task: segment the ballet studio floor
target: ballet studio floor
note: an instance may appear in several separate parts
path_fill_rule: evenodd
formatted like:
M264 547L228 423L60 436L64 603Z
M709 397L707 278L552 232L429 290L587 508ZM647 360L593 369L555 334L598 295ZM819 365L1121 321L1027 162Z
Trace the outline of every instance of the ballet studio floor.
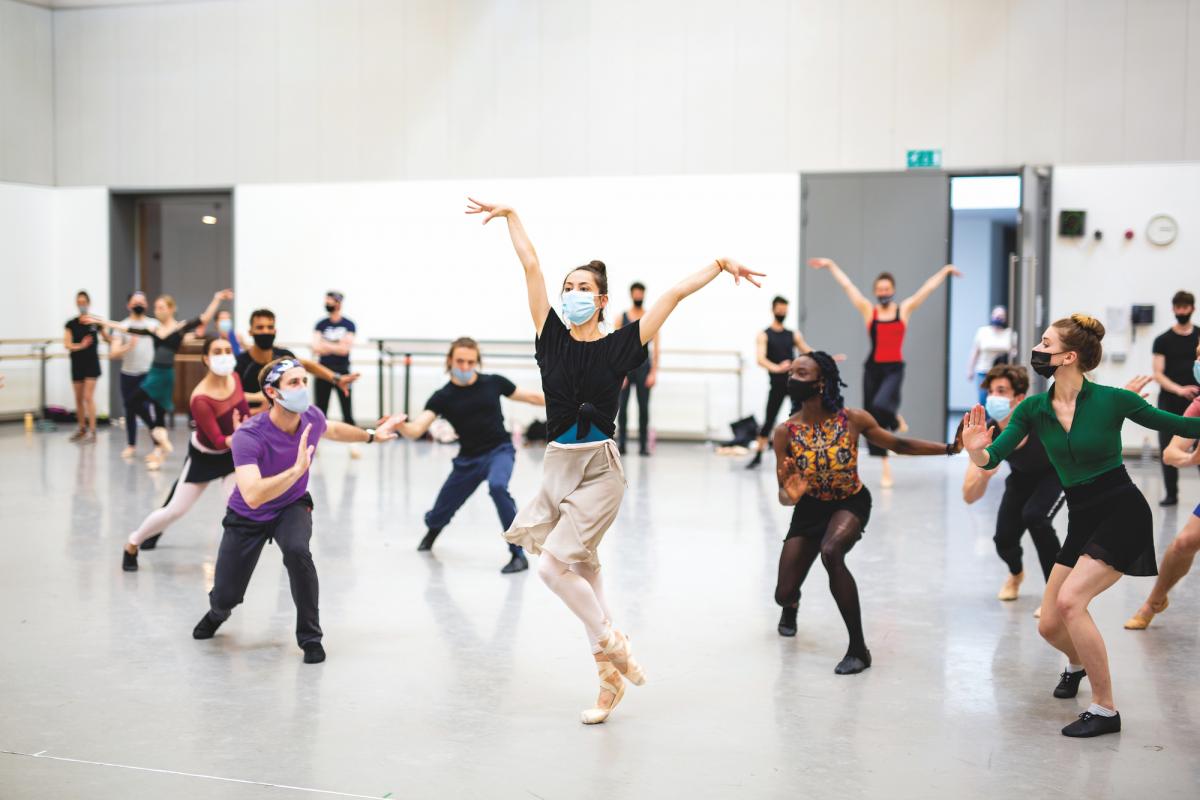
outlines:
M181 461L182 429L173 434L178 449L160 474L121 460L122 432L103 431L96 446L70 445L67 432L35 435L0 427L0 496L5 536L0 571L0 798L484 798L969 797L973 798L1195 796L1200 779L1200 693L1194 680L1200 657L1200 578L1186 579L1149 632L1125 632L1120 626L1150 587L1150 579L1125 579L1093 608L1109 646L1125 732L1093 740L1066 740L1058 731L1088 704L1087 683L1076 701L1050 697L1063 660L1038 638L1033 614L1043 585L1029 547L1024 595L1014 604L995 600L1004 572L990 545L999 480L975 509L959 500L963 458L897 459L897 489L878 491L878 464L865 463L864 476L876 496L875 517L849 560L863 594L865 627L876 665L861 676L837 677L832 671L847 641L818 564L803 594L798 637L778 637L772 585L788 512L777 504L771 468L752 473L698 445L664 444L653 459L627 458L629 492L602 551L616 622L631 634L650 681L632 688L608 725L583 727L577 714L595 699L595 675L581 626L531 572L500 576L506 553L486 490L478 492L442 536L433 555L415 553L423 516L448 469L453 447L406 443L366 447L357 461L342 444L322 443L311 483L327 663L306 667L293 639L293 608L277 550L266 549L244 603L212 641L194 642L189 631L205 611L223 506L216 488L129 575L120 570L120 547L129 531L167 492ZM1160 554L1200 496L1200 479L1185 476L1182 507L1157 513ZM511 489L520 503L540 480L540 450L520 453ZM1135 464L1135 478L1152 501L1160 496L1158 469Z

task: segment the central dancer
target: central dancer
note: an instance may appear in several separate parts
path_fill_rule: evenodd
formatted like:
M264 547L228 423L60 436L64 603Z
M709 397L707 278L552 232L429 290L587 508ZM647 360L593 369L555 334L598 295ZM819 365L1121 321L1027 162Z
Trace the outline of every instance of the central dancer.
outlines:
M602 583L598 546L618 514L626 483L614 435L619 393L625 376L646 359L645 345L652 340L679 302L727 271L738 284L744 278L756 286L761 275L729 259L718 259L666 292L643 317L607 336L601 327L608 302L606 266L597 260L569 272L562 284L560 304L551 305L537 254L513 208L470 200L467 214L485 214L484 224L499 216L506 218L511 239L525 272L529 308L537 335L536 353L545 395L549 444L545 455L543 485L533 501L521 509L504 538L540 556L538 575L585 625L600 678L600 692L595 707L582 712L583 724L603 723L623 696L625 678L636 685L644 683L644 673L633 658L628 638L613 626Z

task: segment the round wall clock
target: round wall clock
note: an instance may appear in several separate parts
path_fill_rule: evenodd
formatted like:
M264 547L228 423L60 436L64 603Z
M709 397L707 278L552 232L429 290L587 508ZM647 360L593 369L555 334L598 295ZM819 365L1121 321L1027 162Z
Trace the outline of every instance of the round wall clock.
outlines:
M1157 214L1150 219L1146 232L1147 238L1153 245L1164 246L1169 245L1176 239L1178 232L1178 223L1173 217L1167 214Z

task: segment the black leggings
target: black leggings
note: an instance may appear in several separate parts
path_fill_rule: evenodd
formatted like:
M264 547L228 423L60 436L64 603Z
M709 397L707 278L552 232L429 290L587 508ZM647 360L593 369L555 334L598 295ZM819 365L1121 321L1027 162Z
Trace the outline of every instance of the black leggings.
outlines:
M845 556L861 538L863 525L859 517L847 510L839 510L833 514L823 536L819 539L803 536L794 536L785 540L780 557L775 599L780 606L795 606L799 603L801 586L818 555L828 574L830 589L849 633L848 655L865 656L867 650L862 630L861 611L856 582L845 563Z
M863 389L864 407L885 430L894 431L899 427L898 413L901 400L901 391L905 368L904 362L884 363L869 361L864 364ZM887 454L887 450L868 442L868 452L874 456L883 456Z
M1008 476L997 516L994 540L997 554L1007 564L1011 574L1015 575L1023 572L1023 553L1021 538L1026 529L1030 533L1044 577L1048 579L1061 546L1051 521L1062 504L1062 488L1056 473L1051 470L1041 474L1029 475L1014 471Z
M351 426L355 424L352 411L352 402L350 393L343 394L334 384L323 380L317 380L314 391L315 405L321 410L323 414L327 414L331 392L337 392L343 421Z
M777 380L772 376L763 425L758 435L763 438L768 438L772 435L778 415L784 401L787 397L787 376L781 376L784 380Z
M647 362L640 367L628 373L628 384L622 388L619 396L618 417L618 443L621 450L625 448L627 441L628 406L631 390L636 390L639 426L638 432L640 451L646 451L648 446L649 416L649 402L650 388L645 385L650 371L649 363Z
M165 409L149 396L141 387L126 400L126 407L127 411L132 408L137 417L141 419L149 429L164 426Z
M1160 392L1158 408L1177 415L1183 415L1189 405L1189 401L1165 392ZM1164 487L1164 492L1167 497L1176 497L1178 493L1179 469L1167 464L1161 463ZM1160 431L1158 433L1160 455L1170 443L1173 437L1172 433Z

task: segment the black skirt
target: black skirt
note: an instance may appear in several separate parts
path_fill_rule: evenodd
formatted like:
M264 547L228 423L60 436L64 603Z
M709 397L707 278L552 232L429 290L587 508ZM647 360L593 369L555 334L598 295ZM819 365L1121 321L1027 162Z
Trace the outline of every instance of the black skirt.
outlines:
M869 491L864 485L859 491L850 497L836 500L821 500L805 494L795 506L790 526L785 541L794 537L800 537L820 539L824 537L831 519L836 512L844 510L849 511L859 518L864 531L870 518L872 499Z
M180 481L187 483L204 483L222 479L235 471L232 453L228 451L221 453L207 453L200 450L193 444L189 442L188 453L183 468Z
M1085 484L1065 488L1069 517L1067 535L1056 560L1058 564L1073 568L1081 555L1088 555L1127 575L1134 576L1154 576L1158 574L1153 535L1153 514L1144 496L1131 480L1124 466L1119 466Z

